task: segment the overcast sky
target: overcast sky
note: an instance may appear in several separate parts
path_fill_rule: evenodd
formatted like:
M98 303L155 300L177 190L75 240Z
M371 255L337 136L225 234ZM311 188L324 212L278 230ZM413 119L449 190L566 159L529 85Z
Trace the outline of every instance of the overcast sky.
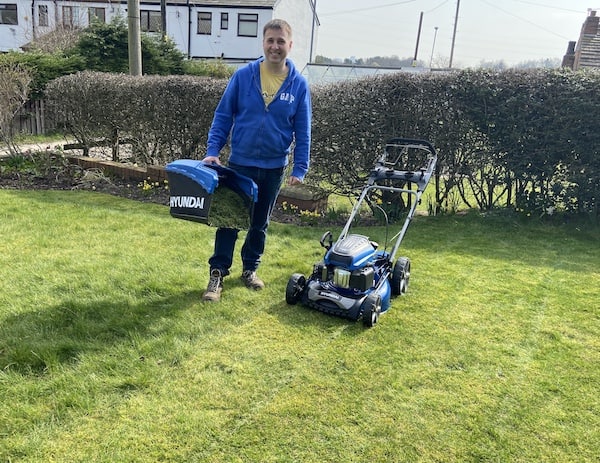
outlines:
M388 56L396 55L401 58L414 57L417 41L421 11L423 15L417 58L428 65L433 58L433 66L447 64L452 50L452 41L458 2L453 0L317 0L317 11L320 24L315 54L333 58ZM508 66L527 61L556 58L561 60L567 49L568 42L577 40L589 8L597 10L600 16L600 0L460 0L453 57L453 67L477 66L483 61L504 61Z

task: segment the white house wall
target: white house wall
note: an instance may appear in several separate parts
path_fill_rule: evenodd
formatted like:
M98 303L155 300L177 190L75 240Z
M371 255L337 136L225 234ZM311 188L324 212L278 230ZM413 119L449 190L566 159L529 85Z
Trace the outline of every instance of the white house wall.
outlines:
M19 0L15 1L7 0L0 0L0 4L17 4L18 25L12 25L0 24L0 52L17 51L34 39L54 30L58 24L63 24L63 6L72 7L74 24L81 28L89 26L89 19L88 12L89 8L105 8L105 22L110 23L118 14L125 18L126 10L117 3L103 2L85 2L34 0L30 1ZM39 18L39 6L46 6L48 11L48 26L40 25Z
M316 44L317 27L315 23L315 29L314 38L312 33L313 13L311 6L311 0L280 1L274 9L273 18L278 18L286 20L292 26L293 36L293 44L290 56L301 72L310 60L311 40Z
M177 7L171 14L167 13L167 33L184 53L192 58L217 58L221 57L228 60L247 60L256 58L262 55L262 26L274 16L272 10L262 9L240 9L201 7L192 6L188 14L186 7ZM258 14L258 32L257 37L237 37L238 14ZM198 12L212 12L212 35L204 35L198 34ZM229 27L225 30L220 30L220 21L221 13L229 13ZM188 23L191 42L188 39Z
M17 49L26 43L31 40L32 35L31 16L31 3L27 3L22 1L16 2L0 0L0 4L6 5L9 4L17 4L17 24L0 24L0 51L4 52Z

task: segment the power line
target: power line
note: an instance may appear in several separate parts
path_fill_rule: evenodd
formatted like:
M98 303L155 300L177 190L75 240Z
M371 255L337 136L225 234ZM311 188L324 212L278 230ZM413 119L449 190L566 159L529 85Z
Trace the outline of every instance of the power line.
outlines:
M545 8L552 9L569 12L577 13L581 13L581 10L575 10L558 7L547 5L542 4L535 2L524 0L512 0L517 3L528 4Z
M569 40L570 39L562 35L558 34L554 31L546 28L529 20L514 14L497 6L492 4L485 0L481 0L483 3L504 13L527 23L541 30L565 40Z
M430 13L438 9L447 3L448 3L449 0L444 0L443 2L438 5L434 7L429 10L425 11L425 15L426 14Z
M404 0L406 1L397 2L389 4L374 6L350 10L346 10L329 13L323 13L318 16L322 16L321 17L352 13L384 8L405 4L412 3L416 2L418 0Z

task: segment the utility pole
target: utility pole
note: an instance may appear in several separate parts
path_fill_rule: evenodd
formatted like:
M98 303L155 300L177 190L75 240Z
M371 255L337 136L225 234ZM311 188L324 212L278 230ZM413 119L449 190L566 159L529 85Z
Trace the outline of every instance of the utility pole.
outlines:
M127 4L128 6L128 47L129 67L130 75L138 76L142 75L141 37L140 27L140 4L139 0L128 0Z
M162 0L160 1L161 13L161 37L163 41L166 39L167 35L166 28L167 28L166 7L166 0Z
M314 42L316 15L316 8L317 0L313 0L312 3L312 18L311 39L310 44L309 63L313 63L313 54Z
M420 15L417 37L415 52L413 61L412 66L416 68L417 62L417 58L419 45L421 32L423 17L424 12L421 12Z
M432 48L430 61L429 65L430 69L431 70L435 47L437 34L438 30L438 26L435 26L434 29L434 35Z
M458 17L459 16L460 0L457 0L457 4L455 17L452 40L450 57L449 62L449 68L452 68L453 59L455 43L457 27Z

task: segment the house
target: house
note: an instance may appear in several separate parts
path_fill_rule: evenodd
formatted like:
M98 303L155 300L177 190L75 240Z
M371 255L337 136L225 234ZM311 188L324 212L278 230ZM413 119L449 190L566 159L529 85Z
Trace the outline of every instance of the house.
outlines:
M315 0L198 0L194 2L187 0L139 0L141 32L160 35L164 27L167 36L173 40L179 50L190 59L221 58L228 62L247 62L262 55L262 29L265 23L274 18L284 18L292 25L294 44L291 57L300 70L311 61L316 42L318 23ZM94 19L109 23L117 16L127 19L128 1L93 0L0 0L0 52L19 50L29 42L61 27L68 28L85 28Z
M599 18L596 10L589 10L588 15L582 27L578 42L573 41L569 43L567 51L563 58L562 66L571 68L575 70L586 68L591 68L600 69L600 37Z

